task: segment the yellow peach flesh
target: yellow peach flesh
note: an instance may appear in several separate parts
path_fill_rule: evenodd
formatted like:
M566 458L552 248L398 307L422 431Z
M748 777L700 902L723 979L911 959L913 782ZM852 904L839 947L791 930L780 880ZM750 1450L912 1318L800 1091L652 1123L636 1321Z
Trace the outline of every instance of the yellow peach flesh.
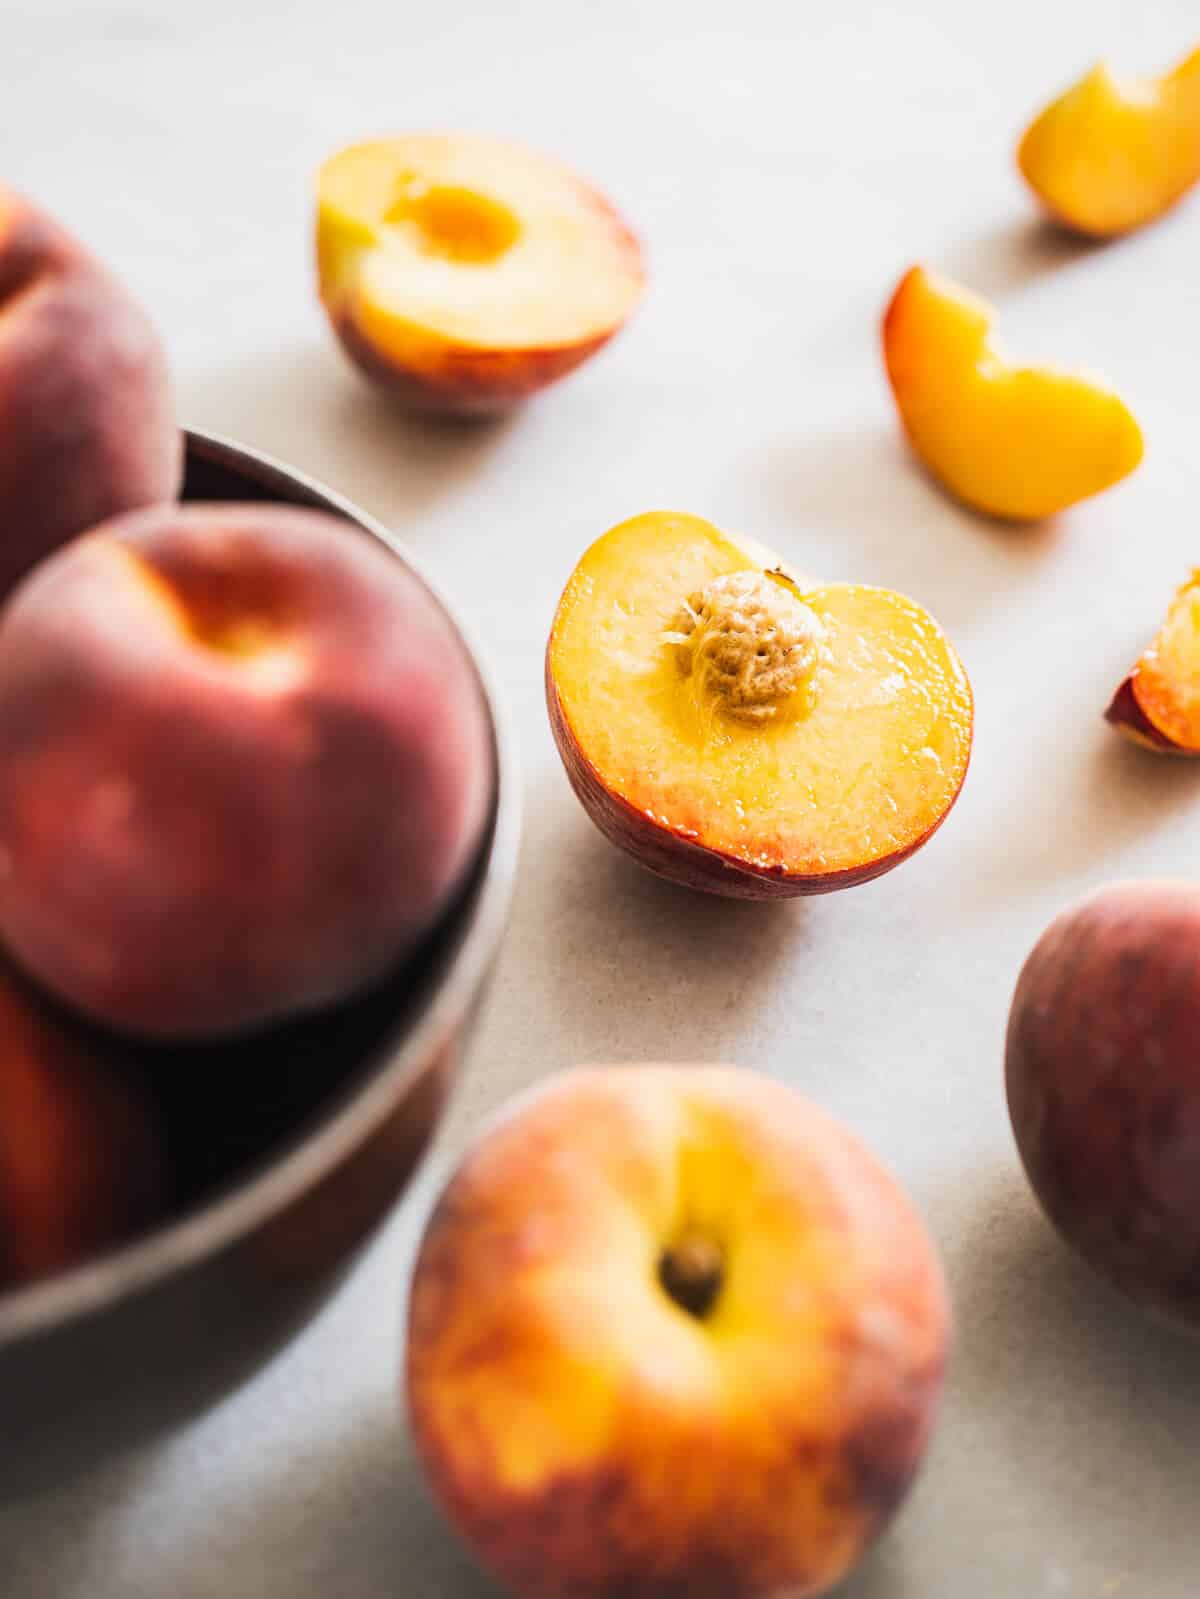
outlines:
M1045 518L1113 485L1139 465L1144 448L1138 424L1117 394L1095 378L1048 368L1011 365L991 335L992 311L986 301L917 266L901 281L884 318L883 341L887 371L901 419L916 453L932 473L960 500L991 515L1016 521Z
M611 791L669 831L749 865L804 877L849 872L912 848L948 809L962 782L970 749L971 699L962 665L931 617L911 601L882 589L840 583L814 589L802 597L821 622L823 638L812 679L789 713L766 729L742 724L699 701L664 638L681 597L750 565L742 546L699 518L660 512L626 522L599 540L578 565L560 604L550 645L550 670L568 727L584 756Z
M1138 739L1159 748L1166 746L1179 753L1200 754L1200 573L1195 573L1176 595L1163 626L1134 669L1130 681L1136 705L1160 739ZM1136 731L1121 727L1136 738Z
M1105 64L1098 66L1040 113L1024 134L1017 153L1020 171L1039 198L1059 219L1082 232L1101 238L1125 233L1161 215L1200 179L1200 48L1172 71L1155 78L1118 79Z
M607 336L625 319L641 294L642 280L632 240L600 200L565 169L518 147L466 136L411 136L350 147L325 164L319 180L318 259L322 296L334 317L349 316L368 345L402 367L423 367L435 359L438 347L499 352L581 344Z

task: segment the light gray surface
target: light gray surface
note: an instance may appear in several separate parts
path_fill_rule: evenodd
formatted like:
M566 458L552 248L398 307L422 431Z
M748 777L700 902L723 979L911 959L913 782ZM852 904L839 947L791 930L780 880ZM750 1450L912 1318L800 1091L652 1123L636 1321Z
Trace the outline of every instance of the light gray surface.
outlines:
M913 1191L945 1252L959 1319L959 1343L937 1445L908 1509L844 1594L860 1599L1195 1599L1200 1552L1200 1349L1138 1320L1083 1274L1049 1236L1019 1176L1003 1108L1000 1048L1018 962L1053 910L1104 878L1195 867L1200 773L1126 751L1098 720L1106 697L1200 549L1196 541L1200 199L1155 230L1106 251L1079 250L1038 230L1011 161L1015 134L1038 101L1103 51L1154 68L1194 43L1194 0L853 3L515 0L481 22L465 2L7 0L0 23L2 167L100 249L142 295L169 338L186 419L278 453L356 499L407 538L478 629L514 709L527 773L527 835L511 930L478 1044L434 1163L347 1289L308 1334L255 1383L184 1433L0 1513L0 1593L38 1599L383 1599L480 1599L489 1594L425 1500L394 1401L405 1273L436 1181L478 1117L511 1091L577 1060L723 1057L777 1072L850 1120ZM657 505L692 510L772 542L804 568L910 590L944 622L965 658L979 701L975 760L956 814L926 851L876 885L789 908L711 903L646 878L595 836L567 789L544 722L540 655L557 592L586 543L619 518ZM610 190L648 240L654 287L639 321L594 365L507 425L443 433L398 422L342 365L314 305L309 261L310 175L325 153L356 136L425 126L504 131L557 152ZM920 257L1001 299L1005 334L1022 352L1096 366L1120 381L1148 431L1148 460L1134 480L1048 529L1013 533L947 504L905 457L879 366L876 318L900 270Z

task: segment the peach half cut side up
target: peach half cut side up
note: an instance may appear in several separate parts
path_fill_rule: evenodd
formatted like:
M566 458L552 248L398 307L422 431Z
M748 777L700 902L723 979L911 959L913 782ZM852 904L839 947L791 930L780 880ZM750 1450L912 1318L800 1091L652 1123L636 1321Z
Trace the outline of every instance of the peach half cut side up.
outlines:
M1184 196L1200 178L1200 51L1199 47L1173 69L1154 77L1120 77L1101 63L1039 113L1023 135L1016 154L1020 172L1039 200L1056 219L1082 234L1101 239L1122 235L1158 218Z
M1011 364L991 334L995 311L983 298L917 265L902 278L884 316L882 337L885 366L903 427L918 458L940 483L965 504L996 517L1016 521L1041 520L1113 485L1134 470L1143 456L1140 426L1118 395L1098 378L1054 368Z
M352 145L325 162L318 179L317 254L320 296L331 322L349 355L366 374L415 411L465 415L501 412L579 366L617 333L643 294L645 275L639 243L609 202L564 166L517 145L475 136L412 135Z
M1188 756L1200 755L1200 569L1177 592L1162 627L1116 691L1106 713L1107 720L1127 738L1157 752Z
M799 581L768 554L694 516L656 511L622 523L592 545L571 575L554 618L546 659L547 698L553 734L574 790L600 830L652 871L677 882L736 898L764 898L825 892L877 877L913 853L942 823L964 782L972 739L972 697L965 671L953 647L928 612L903 595L860 584Z

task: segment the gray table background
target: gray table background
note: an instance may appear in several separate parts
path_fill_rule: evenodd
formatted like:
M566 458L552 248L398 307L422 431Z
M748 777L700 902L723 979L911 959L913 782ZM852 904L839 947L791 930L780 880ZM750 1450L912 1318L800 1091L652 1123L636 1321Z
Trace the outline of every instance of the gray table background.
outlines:
M1196 556L1200 355L1200 199L1143 236L1096 252L1039 230L1012 164L1013 138L1037 102L1102 52L1157 68L1195 42L1195 0L868 3L512 0L502 7L374 1L7 0L0 12L0 167L94 243L145 300L169 339L185 419L265 448L323 478L397 529L448 588L483 641L514 712L525 769L527 828L511 929L471 1063L432 1163L347 1288L303 1338L252 1384L184 1432L0 1512L0 1594L32 1599L436 1599L491 1597L425 1498L395 1400L406 1270L437 1181L481 1114L513 1090L575 1061L720 1057L764 1068L806 1089L858 1129L914 1192L945 1254L961 1333L941 1426L923 1479L900 1520L844 1591L848 1599L1195 1599L1200 1561L1200 1349L1138 1320L1084 1274L1048 1234L1019 1176L1002 1102L1002 1025L1019 961L1050 914L1110 876L1194 870L1200 830L1200 773L1125 749L1098 719L1108 694ZM907 589L939 616L965 657L979 702L975 759L958 811L927 850L877 885L787 908L710 902L643 876L594 834L569 792L545 727L540 653L557 594L585 543L621 517L654 506L692 510L770 541L806 569ZM309 260L311 172L338 144L379 131L430 126L502 131L555 151L610 190L647 239L654 285L641 317L595 365L506 425L449 433L396 420L341 363L314 303ZM1120 382L1148 432L1148 459L1135 479L1049 528L1007 532L949 505L912 466L899 440L877 353L877 316L901 269L920 257L1002 301L1005 333L1021 352L1095 366Z

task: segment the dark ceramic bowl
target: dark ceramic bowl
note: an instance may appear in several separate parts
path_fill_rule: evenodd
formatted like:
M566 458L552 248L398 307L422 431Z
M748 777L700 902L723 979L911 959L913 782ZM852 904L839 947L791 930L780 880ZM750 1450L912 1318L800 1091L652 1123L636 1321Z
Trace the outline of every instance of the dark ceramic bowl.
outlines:
M480 676L492 723L496 778L489 828L467 885L422 949L376 989L349 1004L235 1043L139 1050L158 1089L181 1191L174 1215L162 1226L119 1250L0 1299L0 1495L16 1493L194 1412L255 1370L319 1308L404 1189L427 1145L462 1054L506 918L517 849L519 786L493 694ZM327 490L263 457L215 438L189 433L184 499L274 501L332 511L411 565L382 527Z

